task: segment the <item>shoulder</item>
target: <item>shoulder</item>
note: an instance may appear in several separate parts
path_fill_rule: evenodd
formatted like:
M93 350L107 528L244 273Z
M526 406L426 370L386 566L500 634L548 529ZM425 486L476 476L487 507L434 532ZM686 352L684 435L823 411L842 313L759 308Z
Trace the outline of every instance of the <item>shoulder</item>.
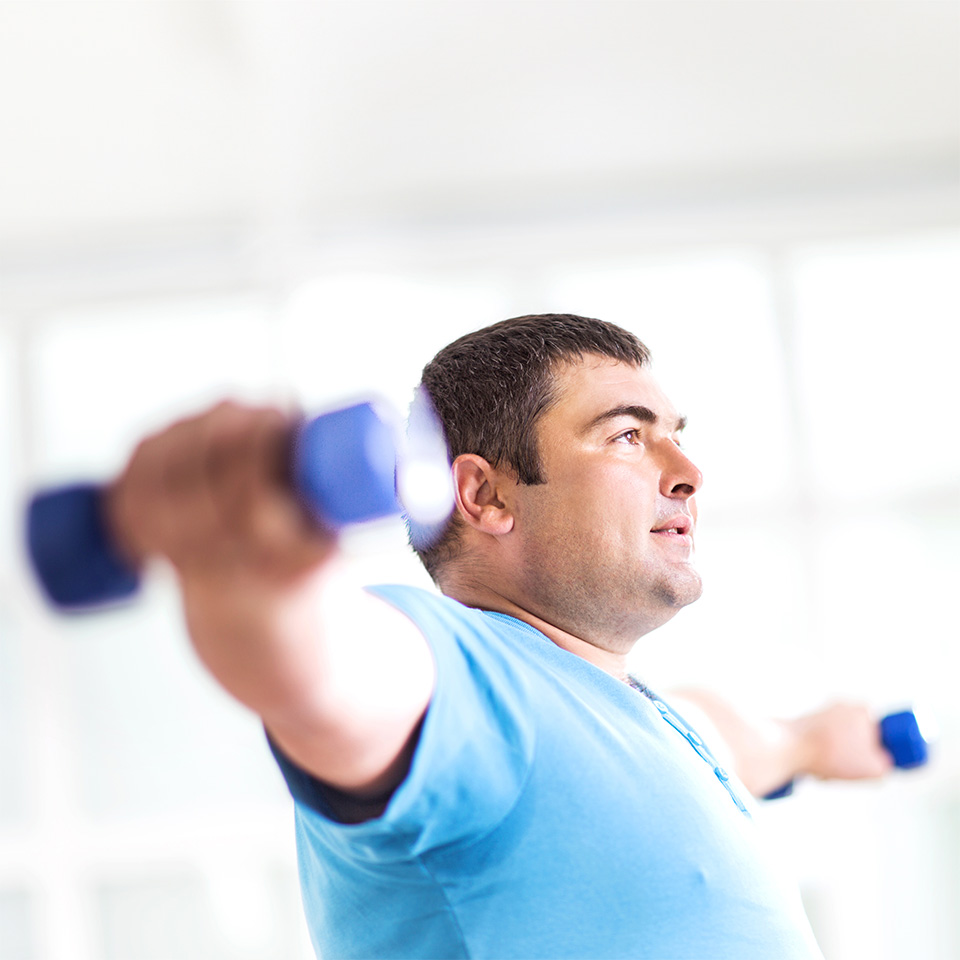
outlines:
M366 588L369 593L406 616L424 636L438 661L447 655L468 656L471 660L490 665L498 661L517 661L519 652L515 644L511 643L511 630L497 618L440 593L406 585L379 585Z
M483 621L482 613L436 591L403 584L379 584L365 587L367 592L391 605L405 614L416 622L423 620L437 626L453 627L470 625L475 626Z

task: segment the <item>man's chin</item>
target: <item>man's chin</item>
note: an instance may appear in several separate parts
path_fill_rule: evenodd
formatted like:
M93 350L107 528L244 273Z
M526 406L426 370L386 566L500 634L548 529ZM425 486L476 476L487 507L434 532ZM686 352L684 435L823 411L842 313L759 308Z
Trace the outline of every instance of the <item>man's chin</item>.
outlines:
M679 609L699 599L702 593L702 580L697 570L691 564L684 564L669 577L661 581L659 593L660 599L671 608Z

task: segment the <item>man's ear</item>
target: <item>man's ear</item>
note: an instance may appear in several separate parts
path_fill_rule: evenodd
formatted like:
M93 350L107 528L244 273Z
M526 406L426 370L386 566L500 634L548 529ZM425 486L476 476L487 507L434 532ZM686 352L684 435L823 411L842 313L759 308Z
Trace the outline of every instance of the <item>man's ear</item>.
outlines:
M511 508L503 499L506 488L514 483L482 457L472 454L462 454L454 461L452 469L457 506L464 522L481 532L496 536L505 534L513 530L514 518Z

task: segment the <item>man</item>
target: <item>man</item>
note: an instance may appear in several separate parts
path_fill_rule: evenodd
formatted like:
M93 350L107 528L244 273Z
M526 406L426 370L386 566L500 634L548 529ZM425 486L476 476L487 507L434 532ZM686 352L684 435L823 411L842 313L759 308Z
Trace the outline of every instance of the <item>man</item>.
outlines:
M143 443L114 492L109 513L132 554L165 553L179 573L190 634L200 657L226 689L260 715L297 805L297 836L304 901L315 946L322 957L619 957L780 959L820 957L794 888L781 878L754 826L750 796L678 713L629 675L626 658L635 643L701 594L692 551L700 473L679 444L684 421L650 375L646 348L630 333L599 321L564 314L512 319L466 336L441 351L423 373L443 424L453 460L456 511L441 541L420 554L445 597L401 586L351 592L336 579L336 539L308 522L283 485L281 469L289 425L281 414L223 405ZM747 761L754 787L772 787L801 772L846 776L878 775L889 765L867 716L816 718L764 739L712 700L703 704Z

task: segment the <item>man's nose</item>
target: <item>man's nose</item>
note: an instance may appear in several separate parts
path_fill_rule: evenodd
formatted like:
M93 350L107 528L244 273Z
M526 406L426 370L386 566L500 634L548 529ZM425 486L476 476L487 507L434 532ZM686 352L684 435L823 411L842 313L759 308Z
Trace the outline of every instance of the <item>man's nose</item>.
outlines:
M686 499L694 495L702 485L703 479L701 471L677 445L670 441L664 456L660 487L662 495L670 497Z

